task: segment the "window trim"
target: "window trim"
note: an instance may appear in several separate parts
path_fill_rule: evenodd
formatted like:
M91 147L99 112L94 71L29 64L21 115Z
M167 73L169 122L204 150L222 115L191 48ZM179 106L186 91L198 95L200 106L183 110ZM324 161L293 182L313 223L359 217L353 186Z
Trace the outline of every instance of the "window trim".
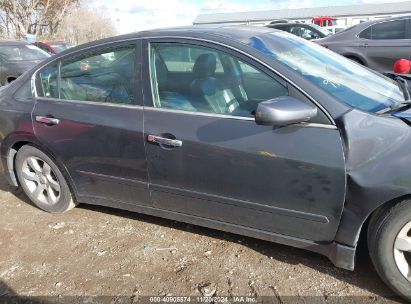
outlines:
M240 49L217 41L204 38L182 36L178 35L149 35L140 37L126 38L116 41L108 41L100 42L99 44L86 47L75 51L71 51L70 55L75 55L83 51L88 50L95 49L117 44L124 44L135 45L136 51L136 75L137 79L136 86L139 95L142 99L140 104L138 100L134 106L144 107L144 101L145 97L143 92L143 88L145 80L143 68L145 64L146 48L149 44L151 40L161 39L173 40L177 39L182 40L190 40L196 42L200 42L217 45L231 50L232 51L239 53L263 66L281 79L285 81L296 89L320 109L328 119L331 125L336 126L335 120L329 112L317 101L308 93L293 81L283 74L274 69L272 66ZM57 61L69 56L69 55L56 54L53 59L37 69L32 75L31 78L32 89L36 100L38 97L37 76L38 72Z
M163 108L158 108L151 106L149 107L145 106L143 111L156 111L187 115L199 116L208 117L237 120L250 121L255 122L255 118L250 117L234 116L230 115L213 113L199 112L195 112L180 110L171 109ZM311 127L316 128L320 128L336 130L338 129L336 125L332 124L313 123L307 122L303 122L290 125L289 126Z
M114 103L95 101L76 100L72 99L73 100L62 99L51 97L36 97L38 98L45 99L49 101L59 102L66 103L82 104L93 105L97 105L111 107L118 107L131 108L135 109L136 108L143 109L143 106L135 104L126 104Z
M140 83L141 77L141 68L140 70L141 62L141 40L135 39L128 39L130 40L119 41L97 45L95 46L79 50L71 54L64 56L60 56L49 62L34 72L32 76L32 89L34 86L34 98L48 100L67 102L101 105L136 108L142 108L142 105L138 104L137 97L139 93L139 88L137 83ZM62 99L60 95L61 75L61 65L63 60L69 60L80 56L86 52L96 52L100 53L110 49L114 51L122 48L127 49L127 48L134 49L134 69L135 77L133 99L131 103L127 104L107 102L79 100ZM58 94L58 98L52 97L46 97L44 91L40 78L38 75L57 63L58 75L57 82ZM39 96L38 93L40 87L43 96Z
M153 92L151 82L151 43L176 43L191 44L195 46L200 46L213 48L213 45L227 50L222 51L229 54L234 53L239 54L242 56L232 55L244 61L259 70L263 67L265 69L270 72L267 76L273 78L281 83L285 83L287 87L292 86L317 107L325 115L330 124L306 123L303 125L316 126L336 126L336 123L331 115L323 106L307 93L298 85L266 63L259 59L235 47L207 39L195 37L167 36L154 36L150 37L143 37L143 48L145 49L142 57L143 63L148 65L148 77L147 75L142 79L145 83L144 87L149 87L152 104L148 105L144 105L145 109L151 108L160 111L166 111L170 110L176 113L183 113L192 115L209 116L217 117L240 120L255 120L254 118L213 113L195 112L161 108L155 108L153 105L154 97L152 96ZM144 100L145 101L147 97L145 95ZM219 49L214 47L214 49L219 50Z
M357 38L369 41L380 40L384 41L389 40L407 40L411 39L411 37L407 37L408 32L409 24L411 23L411 19L408 17L402 17L404 18L399 18L387 20L383 20L372 24L363 29L356 35L355 35ZM397 39L373 39L371 38L369 39L361 37L360 36L362 33L373 26L384 23L398 21L402 21L400 20L405 20L405 38Z

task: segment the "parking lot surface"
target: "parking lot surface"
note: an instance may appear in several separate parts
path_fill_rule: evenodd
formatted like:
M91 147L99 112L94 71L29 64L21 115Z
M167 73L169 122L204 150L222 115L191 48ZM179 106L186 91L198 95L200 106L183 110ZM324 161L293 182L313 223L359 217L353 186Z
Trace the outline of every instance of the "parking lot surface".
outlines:
M316 299L320 301L340 296L349 296L352 302L393 303L393 293L387 288L374 271L365 252L361 252L357 260L357 269L353 272L336 268L324 257L317 254L276 244L176 222L108 208L81 205L66 214L48 214L31 205L21 191L7 185L0 179L0 295L41 296L93 296L97 295L122 296L137 299L141 296L198 296L205 295L228 296L269 296L279 303L294 302L298 299Z

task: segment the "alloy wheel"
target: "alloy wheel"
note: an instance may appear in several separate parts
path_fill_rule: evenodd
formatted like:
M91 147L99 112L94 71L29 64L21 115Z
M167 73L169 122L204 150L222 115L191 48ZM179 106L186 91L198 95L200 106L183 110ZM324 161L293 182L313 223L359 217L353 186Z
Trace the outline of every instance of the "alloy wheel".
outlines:
M52 205L56 204L60 200L61 189L60 184L55 174L49 164L48 164L43 160L37 157L31 156L23 160L22 173L23 181L32 196L36 199L42 203Z
M395 262L398 268L404 277L411 283L411 220L401 229L396 238L394 245L394 256Z

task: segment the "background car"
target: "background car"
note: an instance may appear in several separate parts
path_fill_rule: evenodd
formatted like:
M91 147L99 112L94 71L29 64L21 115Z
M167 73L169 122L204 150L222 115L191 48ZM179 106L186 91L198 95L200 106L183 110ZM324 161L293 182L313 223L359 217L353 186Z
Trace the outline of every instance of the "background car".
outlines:
M282 30L290 33L307 40L318 39L326 37L331 35L332 33L326 29L323 28L315 24L295 23L290 23L280 23L270 24L266 27Z
M320 17L316 17L312 18L311 22L321 27L325 27L336 26L337 24L337 18L327 16L324 16Z
M63 51L71 47L73 47L74 46L70 44L63 41L52 41L48 42L36 42L32 44L38 47L44 51L52 55Z
M49 56L47 53L32 45L22 41L0 41L0 85L4 85L9 83L13 81L22 74L43 60L48 58Z
M409 166L411 159L411 116L409 92L397 82L357 64L325 48L285 32L264 27L240 27L219 25L153 30L96 41L53 56L0 91L0 166L10 184L20 187L36 206L48 212L65 212L81 203L109 206L222 230L315 251L328 257L337 266L353 271L360 234L366 233L371 258L379 274L392 289L411 301L411 182ZM96 63L85 67L90 58Z
M395 61L401 58L411 59L411 25L410 16L404 16L400 17L390 18L362 23L346 29L331 36L313 41L361 64L381 72L387 72L391 71Z
M315 17L311 20L312 24L314 24L323 28L324 29L328 30L330 33L334 34L344 29L344 27L340 26L337 25L337 18L331 17L327 17L323 16L325 17Z

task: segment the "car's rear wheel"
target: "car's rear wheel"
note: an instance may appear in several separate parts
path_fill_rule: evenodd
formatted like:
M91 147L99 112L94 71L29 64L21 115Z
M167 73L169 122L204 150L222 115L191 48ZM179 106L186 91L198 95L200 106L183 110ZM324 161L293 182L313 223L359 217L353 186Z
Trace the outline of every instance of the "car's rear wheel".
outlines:
M19 182L25 193L36 206L48 212L57 213L65 212L76 206L67 183L62 173L53 160L40 150L30 145L26 145L19 150L16 156L15 168Z
M411 200L405 200L374 215L370 222L368 233L368 243L370 255L374 265L381 278L396 292L409 301L411 300Z

